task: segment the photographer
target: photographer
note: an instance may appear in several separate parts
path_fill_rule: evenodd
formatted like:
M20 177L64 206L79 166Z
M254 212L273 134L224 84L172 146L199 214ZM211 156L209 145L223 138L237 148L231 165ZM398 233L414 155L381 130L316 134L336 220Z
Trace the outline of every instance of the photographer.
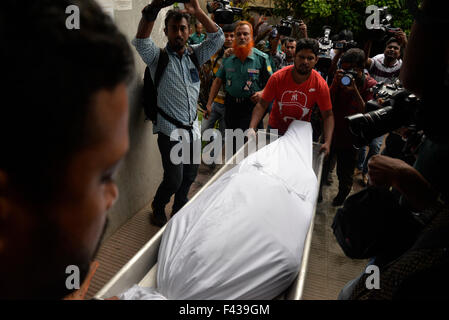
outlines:
M330 155L323 165L323 179L327 178L332 159L336 156L337 170L337 175L339 182L339 190L331 205L338 206L342 205L344 201L349 194L352 187L354 169L356 164L357 150L353 147L354 139L349 129L348 124L345 118L347 116L365 111L365 103L372 99L373 95L370 89L378 83L367 74L364 73L365 55L361 49L353 48L344 53L341 59L341 63L342 69L337 70L336 74L332 83L330 90L335 121L335 128L332 141Z
M405 33L401 30L395 32L395 36L387 40L384 53L377 55L373 58L367 58L366 67L368 68L371 76L378 82L389 83L397 79L402 65L401 54L401 47L406 48L407 40ZM356 173L362 173L362 184L366 185L368 181L367 172L368 170L367 165L370 158L374 155L379 154L384 138L384 135L373 139L368 146L364 146L360 148L359 153ZM390 145L403 145L402 138L395 133L389 133L386 143ZM369 57L372 44L372 40L369 40L366 47L366 51L367 57ZM367 152L367 147L370 150Z
M328 83L332 83L334 75L338 67L340 60L341 56L347 51L348 44L353 42L353 32L347 29L343 29L345 30L340 31L336 37L335 44L339 43L342 48L333 48L330 53L331 58L332 60L331 65L328 71Z
M164 32L168 39L167 45L163 52L157 47L150 37L157 15L164 4L163 0L155 0L142 10L142 17L139 24L136 36L132 43L150 70L152 78L154 79L159 58L164 51L168 57L168 63L158 88L157 103L158 107L157 120L153 127L153 133L158 135L158 146L161 154L164 171L163 179L157 191L152 204L153 211L150 217L150 222L157 226L163 226L167 221L165 213L165 207L175 193L172 215L176 213L188 201L187 196L191 185L196 177L199 165L194 163L193 158L198 156L193 152L193 145L199 141L200 135L197 118L197 104L200 87L200 80L196 64L200 66L210 59L212 55L220 49L224 42L223 30L215 24L199 6L198 0L193 0L185 4L186 11L179 11L171 10L166 13ZM170 158L171 150L179 141L170 141L171 132L179 128L186 129L189 133L189 140L190 158L188 163L173 164ZM200 23L204 26L207 33L207 39L200 44L191 46L193 53L186 49L186 44L190 34L189 14L193 14Z
M433 116L447 109L446 95L449 81L449 41L439 37L435 30L447 30L449 23L446 13L449 9L448 2L423 0L422 10L417 11L405 55L400 77L405 88L422 98L417 125L423 129L426 139L420 149L414 168L400 160L382 156L373 156L368 164L368 175L373 186L394 187L403 195L402 204L411 209L410 214L425 218L422 231L413 240L413 245L403 252L395 260L385 262L380 265L380 290L368 290L365 285L366 275L364 274L343 289L340 297L347 299L447 299L449 295L447 289L449 282L449 258L448 254L449 240L448 180L447 167L449 160L449 137L446 118ZM428 59L428 52L434 53L433 59Z

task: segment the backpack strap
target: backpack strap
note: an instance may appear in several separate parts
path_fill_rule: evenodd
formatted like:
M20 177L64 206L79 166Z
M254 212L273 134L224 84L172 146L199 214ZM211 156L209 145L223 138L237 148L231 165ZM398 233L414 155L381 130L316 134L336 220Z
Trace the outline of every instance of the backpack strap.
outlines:
M190 59L191 59L195 66L199 73L200 71L200 67L197 56L196 55L192 47L188 46L190 47L187 48Z
M155 74L154 85L157 90L157 88L160 82L161 78L163 74L164 73L169 61L169 57L167 52L166 52L165 48L160 48L160 53L156 70Z

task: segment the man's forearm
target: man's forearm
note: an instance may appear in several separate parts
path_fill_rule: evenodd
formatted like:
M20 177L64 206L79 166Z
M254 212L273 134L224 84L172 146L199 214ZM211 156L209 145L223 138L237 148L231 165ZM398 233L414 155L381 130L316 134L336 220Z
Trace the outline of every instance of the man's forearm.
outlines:
M334 118L333 113L331 113L324 117L323 121L324 141L325 143L330 145L332 140L332 137L334 129Z
M218 31L217 25L216 24L213 20L209 18L205 12L201 9L195 13L195 16L199 22L203 25L207 33L214 33Z
M355 99L357 105L356 107L358 112L362 113L365 112L365 102L361 96L359 91L357 90L356 90L354 99Z
M144 18L142 17L139 23L139 24L136 36L137 39L144 39L149 37L152 31L154 24L154 20L153 22L149 22Z
M210 90L209 96L207 104L210 105L216 97L222 84L222 79L217 77L213 82L212 86Z
M152 31L154 24L154 23L161 8L161 4L160 1L156 0L150 4L144 7L142 11L142 17L139 23L138 29L137 31L136 38L140 39L144 39L149 37Z
M269 104L270 103L268 103L261 99L261 101L257 103L253 110L250 124L249 128L253 128L253 129L257 128L258 124L265 114L266 111Z

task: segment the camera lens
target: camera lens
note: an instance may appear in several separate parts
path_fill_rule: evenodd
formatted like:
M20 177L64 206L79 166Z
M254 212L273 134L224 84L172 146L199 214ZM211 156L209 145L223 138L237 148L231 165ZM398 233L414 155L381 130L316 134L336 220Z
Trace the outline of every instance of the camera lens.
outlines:
M344 75L341 79L341 83L345 86L349 86L351 84L352 78L350 75Z

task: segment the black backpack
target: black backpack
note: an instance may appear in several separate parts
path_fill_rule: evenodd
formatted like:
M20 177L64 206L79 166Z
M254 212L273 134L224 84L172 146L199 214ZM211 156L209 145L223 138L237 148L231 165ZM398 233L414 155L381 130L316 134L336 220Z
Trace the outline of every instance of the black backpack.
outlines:
M332 228L337 241L347 257L354 259L366 259L379 256L394 256L406 250L413 242L420 231L422 226L413 216L409 210L400 205L398 197L387 189L379 187L370 186L363 190L348 197L345 202L343 207L338 209L333 221Z
M154 83L151 76L150 71L148 66L146 67L143 80L144 84L143 86L142 103L146 118L145 121L149 120L156 124L158 113L167 120L179 128L190 130L192 129L192 125L186 126L176 119L172 117L162 110L157 104L157 96L158 94L157 89L163 74L164 73L169 61L169 56L165 49L160 48L160 53L156 69ZM200 67L197 58L192 48L188 47L189 56L199 73Z

